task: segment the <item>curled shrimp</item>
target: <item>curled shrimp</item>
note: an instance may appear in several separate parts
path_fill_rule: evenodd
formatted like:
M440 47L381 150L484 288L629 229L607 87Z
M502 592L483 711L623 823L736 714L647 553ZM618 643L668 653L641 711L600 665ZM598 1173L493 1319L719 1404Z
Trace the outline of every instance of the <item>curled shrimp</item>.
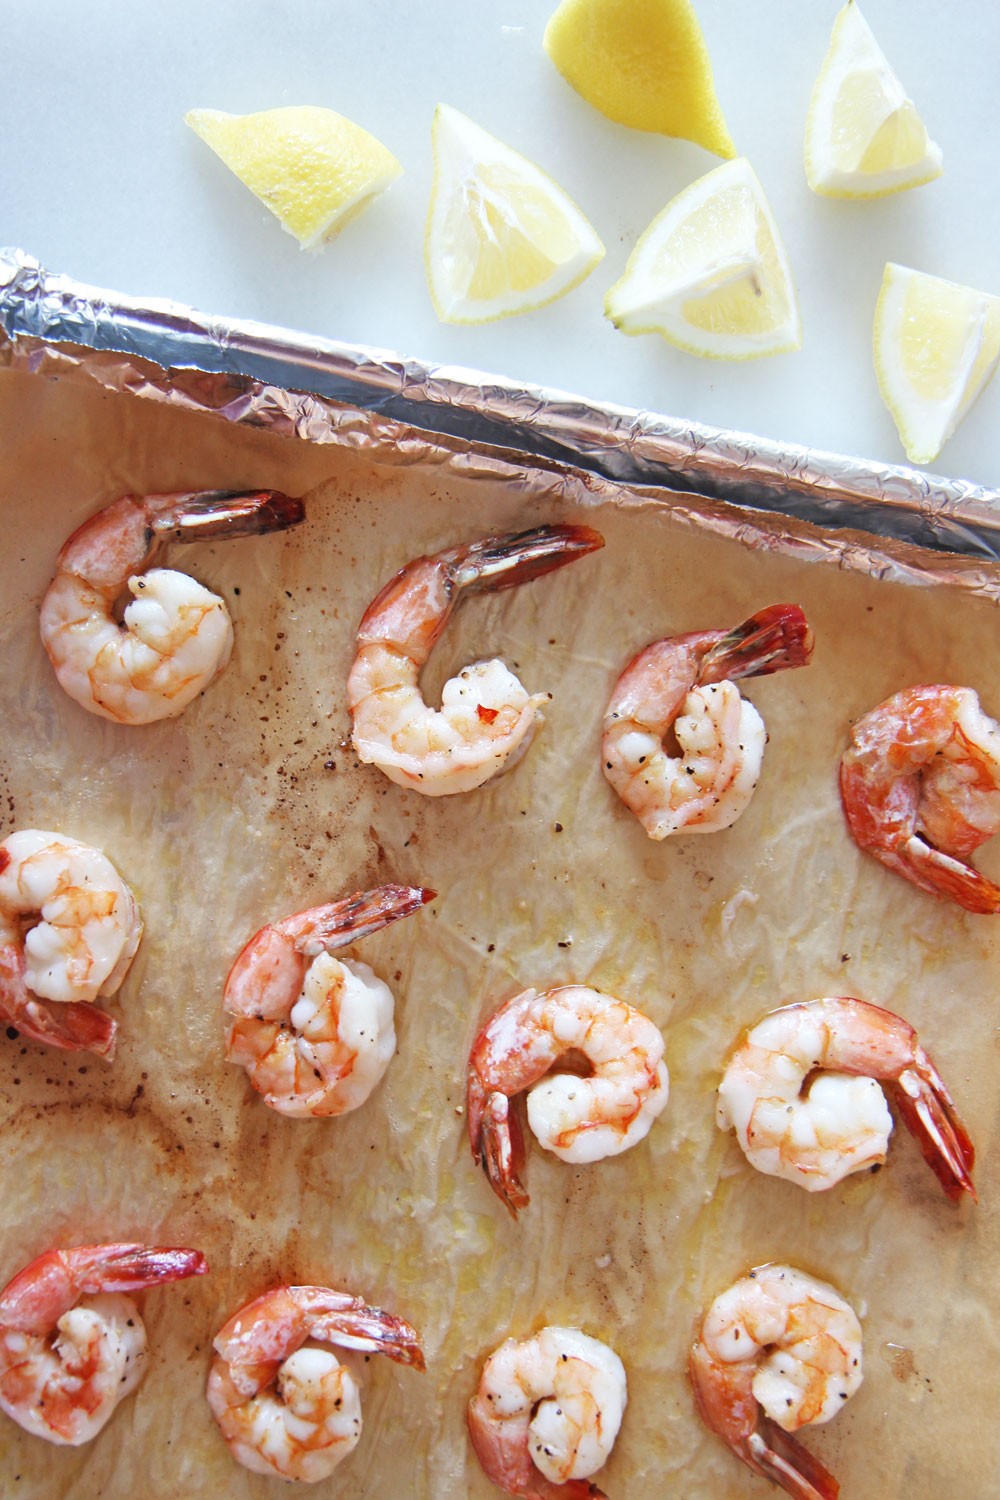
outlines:
M605 1500L603 1492L587 1480L607 1462L619 1431L627 1399L626 1371L618 1355L604 1343L573 1328L549 1326L523 1341L509 1338L488 1357L466 1417L474 1451L487 1477L507 1493L530 1500Z
M514 1216L530 1202L520 1180L525 1156L522 1126L511 1104L514 1097L527 1089L527 1120L539 1144L566 1162L590 1163L625 1151L643 1139L667 1103L669 1083L662 1034L649 1018L623 1001L581 985L568 985L541 992L529 988L503 1005L484 1024L472 1045L467 1072L468 1131L474 1160L482 1167L492 1188ZM577 1057L583 1059L584 1071L550 1071L561 1059L571 1067Z
M976 693L967 687L919 684L894 695L855 722L840 766L840 791L848 827L858 846L914 885L981 915L1000 912L1000 888L967 862L977 848L1000 829L1000 726L981 711Z
M365 1304L361 1298L319 1286L279 1286L246 1305L226 1323L214 1340L215 1355L208 1379L207 1401L233 1457L252 1472L311 1483L327 1477L358 1443L362 1432L361 1393L352 1374L325 1345L385 1354L394 1361L423 1371L424 1359L418 1334L411 1326L391 1313Z
M29 1039L67 1050L87 1050L110 1059L115 1048L116 1022L91 1002L115 993L123 981L139 944L143 925L134 897L107 857L101 851L57 832L29 829L12 833L0 845L0 1015Z
M59 553L56 573L41 604L40 637L62 687L83 709L123 724L145 724L178 715L227 664L233 645L232 623L223 600L183 573L149 567L162 542L221 539L285 529L303 519L302 502L273 491L250 493L210 492L123 497L95 514L72 534ZM126 591L133 595L120 624L114 610Z
M699 1412L706 1423L756 1473L780 1485L797 1500L835 1500L840 1488L831 1474L789 1435L804 1425L830 1421L862 1382L862 1332L854 1310L831 1286L787 1265L772 1264L758 1267L716 1298L706 1313L690 1357L689 1368Z
M500 590L519 585L561 567L604 545L601 535L579 524L542 527L516 534L491 536L410 561L386 584L366 611L358 628L356 655L348 679L348 699L353 721L353 743L361 761L377 765L393 782L431 797L470 791L511 766L527 748L547 693L529 695L514 674L498 659L477 662L464 668L444 685L439 710L424 702L417 678L464 593Z
M204 1256L197 1250L118 1243L47 1251L19 1272L0 1293L0 1407L27 1431L57 1444L77 1445L90 1441L104 1427L120 1401L134 1390L144 1374L147 1346L144 1326L134 1301L124 1294L206 1273L208 1269Z
M732 1127L747 1158L759 1171L793 1181L812 1191L829 1189L849 1174L884 1162L893 1123L880 1084L886 1085L925 1158L951 1199L975 1193L971 1177L975 1152L947 1089L912 1027L900 1017L861 999L824 998L777 1009L749 1030L731 1055L719 1090L717 1122L722 1130Z
M417 911L437 894L427 889L387 885L289 916L258 931L242 949L227 977L222 1005L233 1018L227 1025L226 1057L245 1068L251 1085L276 1112L291 1116L336 1116L362 1105L383 1077L395 1050L392 992L365 963L333 957L335 951Z
M753 705L742 699L733 679L763 675L808 664L813 646L813 634L799 606L776 604L760 611L733 629L698 632L655 641L638 654L618 679L604 717L601 751L605 777L651 838L657 841L677 832L711 832L730 827L747 807L759 778L766 738L763 722ZM681 755L671 755L664 743L672 735Z

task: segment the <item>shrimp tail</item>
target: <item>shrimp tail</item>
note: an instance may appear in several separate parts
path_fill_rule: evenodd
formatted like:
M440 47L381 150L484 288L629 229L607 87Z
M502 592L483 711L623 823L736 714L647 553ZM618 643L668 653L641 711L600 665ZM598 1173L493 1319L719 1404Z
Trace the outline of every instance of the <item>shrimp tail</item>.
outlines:
M0 1293L0 1318L4 1325L26 1332L45 1331L82 1296L110 1292L128 1292L207 1273L209 1265L201 1251L171 1247L153 1247L135 1243L116 1243L48 1251L24 1267Z
M809 664L814 644L814 634L801 608L790 604L777 604L762 609L725 634L709 649L701 663L698 681L708 683L769 674Z
M89 1002L50 1003L31 998L24 1007L12 1013L0 1000L0 1012L19 1033L29 1040L68 1051L86 1051L110 1061L114 1058L117 1036L117 1024L111 1017Z
M282 531L298 524L306 517L303 502L278 491L205 491L144 497L143 503L150 517L149 525L158 539L178 542L212 540Z
M496 591L520 585L558 569L583 556L604 546L604 538L592 528L581 525L548 525L513 534L488 536L456 549L450 572L456 588L474 591Z
M299 913L277 925L292 937L296 951L306 956L315 956L322 952L329 953L360 940L417 911L437 896L435 890L388 884L369 890L361 891L343 899Z
M949 1198L956 1202L967 1192L975 1203L978 1199L971 1174L975 1158L974 1148L945 1085L928 1055L919 1047L914 1067L905 1069L896 1081L894 1097L905 1123L917 1142L926 1161L938 1178Z
M69 1253L78 1273L81 1265L89 1279L82 1292L101 1291L126 1292L203 1275L208 1272L208 1264L203 1252L183 1247L162 1247L131 1243L122 1243L83 1248ZM83 1256L89 1257L88 1261L80 1261Z
M14 946L5 944L0 949L0 1019L4 1019L26 1039L69 1051L88 1051L109 1061L113 1059L116 1044L117 1024L111 1017L89 1001L51 1002L32 996L25 986L23 952Z
M359 1298L352 1298L350 1306L327 1317L319 1316L312 1325L313 1336L348 1348L383 1354L395 1362L421 1371L425 1371L425 1360L419 1334L412 1326L399 1317L382 1309L367 1305Z
M746 1438L739 1454L752 1470L782 1487L795 1500L837 1500L840 1490L838 1482L821 1463L793 1438L770 1420L761 1415L755 1430Z
M876 848L870 850L886 864L926 891L943 898L950 899L974 914L995 914L1000 912L1000 887L988 879L974 867L933 847L917 835L913 833L896 853L896 859L884 858Z
M482 1168L493 1190L516 1219L519 1211L527 1207L530 1200L520 1180L525 1161L523 1130L511 1100L498 1089L487 1093L474 1075L470 1073L468 1096L469 1130L473 1158Z
M413 1327L392 1313L365 1303L362 1298L313 1284L276 1288L243 1307L220 1331L213 1342L216 1350L232 1367L260 1368L278 1365L309 1337L350 1348L384 1354L396 1362L422 1370L426 1367L419 1335Z

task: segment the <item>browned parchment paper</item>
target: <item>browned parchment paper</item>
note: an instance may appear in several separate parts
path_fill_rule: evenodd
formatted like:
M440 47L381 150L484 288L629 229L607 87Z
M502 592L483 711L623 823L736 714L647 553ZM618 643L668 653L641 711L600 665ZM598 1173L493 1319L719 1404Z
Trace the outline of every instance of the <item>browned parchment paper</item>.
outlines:
M834 1282L863 1316L867 1369L864 1387L834 1423L804 1439L840 1477L844 1499L985 1500L996 1492L1000 1374L997 925L923 896L856 852L844 829L836 788L836 764L851 718L919 679L966 682L1000 715L1000 644L996 606L962 591L887 583L696 531L655 505L576 507L566 486L555 496L417 465L381 466L351 448L319 447L55 380L8 372L0 377L0 493L4 530L0 665L3 827L50 826L103 848L135 889L147 926L137 961L111 1008L122 1030L112 1066L0 1037L0 1278L49 1246L129 1237L201 1247L212 1275L144 1295L152 1357L144 1383L90 1447L56 1450L0 1417L0 1489L18 1500L268 1496L280 1488L232 1462L203 1401L212 1334L238 1305L278 1281L328 1281L402 1313L424 1334L426 1376L375 1358L364 1366L366 1429L360 1446L315 1496L483 1500L495 1492L479 1473L465 1438L464 1409L488 1350L547 1321L574 1324L614 1345L628 1367L630 1400L616 1450L599 1480L613 1500L731 1500L769 1493L697 1421L685 1375L686 1353L701 1306L753 1263L783 1258ZM124 491L270 485L307 496L308 523L288 535L185 549L171 558L228 598L238 639L228 672L177 721L136 730L89 717L58 690L37 638L37 609L61 541L86 515ZM475 655L500 653L553 702L524 762L484 791L429 803L353 759L343 690L357 617L382 582L409 557L478 533L581 518L605 533L605 551L518 591L468 602L436 651L428 685ZM755 1173L714 1123L714 1087L738 1029L777 1004L830 993L858 993L904 1013L938 1061L978 1144L980 1205L949 1205L909 1137L896 1130L886 1168L817 1197ZM617 1160L578 1169L530 1152L530 1208L514 1224L473 1166L464 1135L463 1078L468 1047L484 1014L520 986L586 981L642 1007L665 1029L672 1098L644 1144ZM659 634L725 625L781 599L802 603L817 632L813 666L747 685L771 732L762 780L750 809L731 831L652 845L605 785L597 758L599 721L612 681L633 651ZM234 953L265 920L390 878L437 888L436 902L358 949L397 992L398 1053L383 1084L361 1111L337 1121L301 1122L272 1114L222 1055L221 987Z

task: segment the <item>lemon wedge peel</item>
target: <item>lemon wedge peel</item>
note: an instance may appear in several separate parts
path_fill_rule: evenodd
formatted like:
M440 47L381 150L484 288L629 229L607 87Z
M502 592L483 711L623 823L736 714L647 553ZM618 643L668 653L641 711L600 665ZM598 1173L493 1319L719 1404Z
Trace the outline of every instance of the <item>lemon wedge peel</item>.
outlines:
M873 350L876 375L881 398L892 416L908 459L914 464L932 463L989 381L1000 359L1000 298L890 261L885 268L874 317Z
M801 347L801 321L791 268L763 189L747 158L739 157L712 170L678 193L644 231L631 254L622 277L605 295L604 315L626 334L658 333L674 346L703 357L737 360L793 351Z
M717 97L709 52L691 0L562 0L546 26L542 45L561 75L586 101L612 121L631 128L688 140L727 160L737 156Z
M440 322L472 325L541 308L572 290L588 276L606 253L603 245L587 218L559 185L537 165L449 105L438 104L432 124L434 171L425 235L425 265L431 299Z
M818 195L847 198L881 197L925 184L942 175L942 151L929 137L916 107L876 41L855 0L849 0L835 19L827 52L814 85L807 113L804 148L805 171L809 187Z
M289 106L242 115L211 109L192 109L183 119L306 250L319 250L403 171L400 162L380 141L359 125L329 109L317 106Z

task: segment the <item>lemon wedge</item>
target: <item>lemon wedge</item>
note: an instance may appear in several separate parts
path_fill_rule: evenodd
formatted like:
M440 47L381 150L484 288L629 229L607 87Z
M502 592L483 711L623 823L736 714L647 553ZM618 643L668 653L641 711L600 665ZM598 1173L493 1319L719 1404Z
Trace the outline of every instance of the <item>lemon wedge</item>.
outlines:
M926 183L942 174L942 151L929 138L919 114L876 41L855 0L849 0L834 21L829 48L814 86L807 114L804 155L808 184L816 193L827 196L857 198L882 196Z
M319 249L341 229L346 222L401 173L402 167L390 151L362 127L325 107L289 106L239 116L214 109L193 109L183 119L307 250Z
M674 345L697 355L729 359L743 359L798 349L801 344L801 323L791 270L761 184L746 158L737 158L705 174L678 194L644 231L628 261L623 277L606 294L604 313L625 334L657 332Z
M716 94L710 58L703 34L690 0L563 0L548 22L542 45L566 81L589 103L613 121L629 127L689 140L728 160L736 155Z
M933 461L990 379L1000 358L1000 298L891 262L886 265L875 312L873 345L876 374L882 399L892 415L908 458L919 465Z
M425 262L431 298L440 321L454 323L480 323L541 307L571 290L590 273L606 252L592 226L562 188L530 160L506 145L450 105L438 105L432 124L434 171L425 238Z

